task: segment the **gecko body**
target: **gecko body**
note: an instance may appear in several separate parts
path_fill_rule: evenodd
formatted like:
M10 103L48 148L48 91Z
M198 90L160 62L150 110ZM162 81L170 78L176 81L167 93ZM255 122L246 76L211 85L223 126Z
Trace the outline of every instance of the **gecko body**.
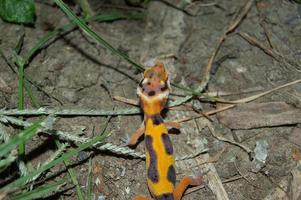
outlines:
M140 99L141 108L144 110L144 127L137 130L128 143L129 146L136 144L140 136L144 133L146 157L147 183L150 193L155 200L180 200L187 187L190 186L200 185L202 182L202 177L198 177L194 178L187 176L184 177L176 187L176 178L175 163L173 153L173 147L168 134L167 126L179 128L179 124L172 122L164 122L161 113L166 104L170 90L170 86L167 73L163 64L157 61L155 65L145 70L143 78L139 84L137 89L137 93ZM133 200L151 200L149 197L137 196Z

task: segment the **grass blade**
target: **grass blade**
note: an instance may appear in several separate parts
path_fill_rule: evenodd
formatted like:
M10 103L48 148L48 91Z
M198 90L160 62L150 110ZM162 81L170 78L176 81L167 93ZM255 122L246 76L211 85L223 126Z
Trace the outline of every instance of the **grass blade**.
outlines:
M61 180L54 183L46 184L45 186L45 184L31 191L22 193L22 194L17 195L13 197L11 197L11 200L28 200L45 197L45 195L46 195L54 191L57 191L64 183L65 185L65 180Z
M53 31L48 33L37 42L24 57L24 64L28 64L31 58L40 50L51 40L72 30L77 26L73 24L68 24ZM123 19L142 19L142 15L134 14L126 16L126 15L116 12L109 14L102 14L94 16L88 18L83 22L93 21L108 22Z
M109 50L113 53L131 64L137 69L140 71L144 71L144 68L139 64L130 59L127 55L121 52L116 49L106 41L102 38L95 32L90 28L87 26L84 20L76 16L66 4L61 0L54 0L55 2L69 18L72 21L79 27L89 36L92 38L98 43L104 47ZM183 86L177 86L179 85L173 83L175 87L177 87L180 89L186 88ZM193 90L193 92L190 92L194 95L199 93ZM184 90L188 91L190 90L192 90L188 88Z
M24 77L25 81L24 84L25 90L28 95L30 98L34 107L40 107L39 103L36 98L33 94L29 85L29 82L25 75ZM16 71L13 65L6 57L1 49L0 50L0 56L6 63L14 73L16 73L19 77L18 73L17 69Z
M50 32L40 39L28 52L24 57L19 56L20 59L21 57L23 62L20 62L18 66L20 72L21 70L24 74L24 68L30 61L34 55L48 44L48 42L63 34L64 34L72 30L76 27L74 24L69 24L67 25ZM116 12L115 13L107 14L103 14L90 17L85 20L86 22L92 20L104 22L108 22L117 20L122 19L142 19L143 15L136 14L128 15L129 16ZM34 107L39 107L39 103L36 98L33 94L29 85L29 83L33 84L23 73L24 84L26 92L26 93L29 97ZM22 98L24 95L21 94L21 87L23 87L21 83L21 78L22 74L19 75L19 79L20 80L19 87L19 92L20 106L21 104L21 98L24 102L24 97ZM2 52L1 52L0 52L3 58L4 56Z
M16 63L21 63L18 66L18 110L23 110L24 108L24 89L23 91L24 85L24 66L23 62L19 61L18 60L18 56L17 59ZM18 155L22 161L25 155L25 143L21 143L20 145L19 143L19 148Z
M26 93L30 99L33 107L35 108L39 108L40 106L40 104L38 100L34 94L33 94L31 86L30 88L30 83L26 78L25 76L24 79L25 77L24 81L24 85Z
M86 191L85 200L91 200L92 198L92 190L93 184L92 180L93 182L92 177L92 160L90 157L89 162L88 174L87 183L87 189Z
M80 186L75 173L73 169L68 167L70 165L69 160L70 159L66 159L65 161L64 159L64 164L67 169L68 172L73 184L75 185L78 199L80 200L84 200L84 198L82 192L80 188ZM60 140L55 140L55 142L58 148L59 148L63 145L58 141Z
M86 0L77 0L76 2L79 4L84 14L85 18L86 18L93 15L93 11L88 1Z
M8 155L8 157L4 159L1 159L0 162L0 173L13 162L16 160L16 156Z
M60 157L45 165L32 172L31 172L27 175L22 177L2 188L2 190L7 190L12 189L16 187L19 187L23 185L29 180L31 179L38 174L43 172L64 161L65 160L70 158L80 152L90 147L92 147L92 145L104 139L108 134L100 134L98 135L89 141L80 145L79 146L78 148L70 150L70 151L64 154ZM1 194L1 190L0 192Z
M42 126L41 127L41 122L37 122L35 123L21 132L17 135L7 142L0 145L0 157L2 157L8 155L11 150L16 146L24 143L31 138L36 134L37 134L39 130Z
M116 55L117 55L131 64L141 71L145 70L144 69L143 67L129 58L128 56L121 52L116 49L106 41L102 38L95 32L87 26L85 22L80 18L75 15L67 5L60 0L54 0L55 2L70 19L72 21L78 26L89 36L94 39L100 44L104 47L109 50Z

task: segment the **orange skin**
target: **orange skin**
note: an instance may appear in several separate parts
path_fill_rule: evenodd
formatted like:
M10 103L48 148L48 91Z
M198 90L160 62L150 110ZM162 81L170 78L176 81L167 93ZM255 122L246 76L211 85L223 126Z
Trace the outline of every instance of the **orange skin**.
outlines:
M144 77L137 89L137 93L140 99L141 106L144 112L144 127L138 129L127 144L130 146L137 144L139 137L144 134L146 149L146 158L147 180L149 190L154 200L180 200L188 186L194 186L202 184L202 177L198 177L194 178L187 176L184 177L177 186L175 186L176 178L174 157L173 156L173 148L170 140L168 136L167 126L177 128L181 127L176 122L164 122L160 114L164 107L167 101L170 88L168 79L168 75L162 63L157 62L154 66L147 69L144 73ZM152 200L152 198L137 196L133 200Z

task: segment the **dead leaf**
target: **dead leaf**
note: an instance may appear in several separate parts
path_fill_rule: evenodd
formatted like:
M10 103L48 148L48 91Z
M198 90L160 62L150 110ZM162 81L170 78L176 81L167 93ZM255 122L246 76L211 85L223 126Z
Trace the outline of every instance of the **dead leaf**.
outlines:
M293 160L297 161L301 161L301 156L299 151L297 150L299 149L293 148L292 149L291 155Z
M103 167L102 169L101 165L95 163L93 169L94 188L94 191L97 191L97 193L102 193L104 192L104 188L105 182L103 174Z
M263 127L269 127L294 124L301 123L301 110L290 105L284 102L267 102L263 103L256 103L242 104L237 106L233 109L222 112L217 115L220 122L226 126L231 129L249 129Z

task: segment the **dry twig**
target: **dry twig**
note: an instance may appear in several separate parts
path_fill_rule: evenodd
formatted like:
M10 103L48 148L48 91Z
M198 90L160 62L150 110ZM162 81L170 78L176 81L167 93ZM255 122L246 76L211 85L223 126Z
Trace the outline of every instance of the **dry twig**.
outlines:
M210 79L210 73L213 63L214 60L221 46L225 40L229 33L233 32L238 26L242 21L249 11L251 7L253 4L254 0L249 0L244 6L242 10L237 16L230 24L229 26L220 38L218 43L211 56L206 67L205 72L205 77L204 75L203 80L200 84L196 91L201 92L204 90L208 83Z
M218 113L219 112L232 108L236 106L235 104L243 103L247 103L257 99L263 96L271 93L277 90L293 85L301 82L301 79L298 79L298 80L290 82L280 86L274 88L264 92L257 94L244 98L237 100L232 101L224 100L218 100L218 102L227 103L231 103L231 105L227 105L217 109L205 112L196 116L191 117L187 117L176 121L176 122L180 123L192 120L198 118L203 117L203 115L207 115L207 116Z
M184 194L186 195L194 192L198 190L202 189L206 187L205 185L202 185L188 189L186 193ZM243 178L243 176L238 176L234 177L227 179L221 182L224 183L222 184L232 182Z
M249 156L252 156L253 151L251 149L244 145L239 143L223 137L219 135L216 134L214 128L210 122L208 120L207 126L212 135L217 139L221 141L229 143L237 146L244 150L246 152L247 152Z
M262 191L264 190L262 189L258 186L252 183L252 181L248 179L246 174L243 174L237 165L235 161L234 164L234 165L237 171L243 178L244 179L251 185L256 188Z

